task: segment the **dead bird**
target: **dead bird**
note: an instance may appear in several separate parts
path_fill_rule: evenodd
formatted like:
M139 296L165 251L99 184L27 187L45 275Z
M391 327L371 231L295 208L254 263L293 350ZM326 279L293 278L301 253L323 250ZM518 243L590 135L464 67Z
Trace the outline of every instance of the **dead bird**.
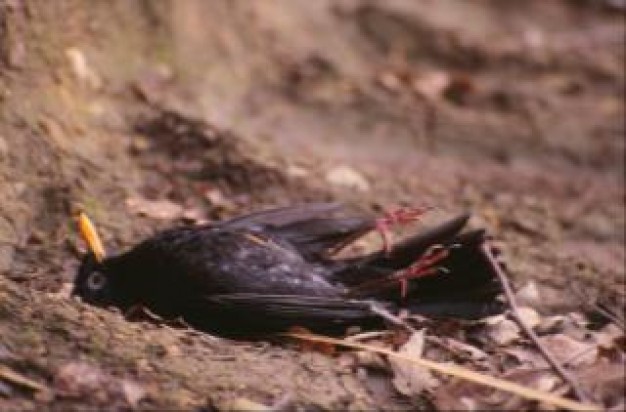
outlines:
M401 209L378 218L364 215L336 214L344 210L340 204L314 203L262 211L211 224L165 230L143 241L124 253L108 257L92 224L83 213L80 217L80 229L88 247L75 279L73 294L94 305L119 307L123 312L140 305L164 318L181 318L196 328L229 335L278 331L298 326L317 331L341 331L352 325L371 326L381 323L380 309L394 313L402 309L414 314L476 318L500 312L503 306L495 299L501 290L493 268L482 251L485 235L483 230L461 232L470 215L462 215L392 246L387 235L389 226L418 219L426 209ZM385 247L378 251L350 258L337 258L337 252L374 229L382 232Z

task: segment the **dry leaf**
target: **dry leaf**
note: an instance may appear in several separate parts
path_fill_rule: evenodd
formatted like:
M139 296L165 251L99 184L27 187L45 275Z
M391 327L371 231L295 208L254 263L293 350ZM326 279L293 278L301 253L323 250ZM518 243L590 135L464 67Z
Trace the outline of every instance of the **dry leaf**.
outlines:
M99 401L103 401L108 398L107 391L108 393L109 380L103 371L96 367L83 362L75 361L77 362L70 362L62 366L57 372L54 377L54 384L56 391L64 396L75 397L88 396Z
M299 349L304 352L319 352L330 356L336 353L336 349L335 345L327 343L321 342L315 342L304 340L298 340ZM294 326L289 329L290 333L303 334L312 334L309 330L303 327L299 326Z
M615 345L617 341L624 338L624 331L613 323L607 325L596 333L595 332L594 337L599 345L603 346L610 347Z
M406 363L422 366L432 371L436 371L463 379L463 383L472 382L479 385L484 390L500 389L501 392L505 392L509 399L511 394L519 395L525 399L544 402L550 405L576 411L601 410L599 406L594 404L577 402L563 397L563 393L548 393L529 388L519 384L473 371L457 365L432 361L427 359L372 346L319 335L289 333L285 335L300 339L333 344L356 349L367 350L386 355L390 359L400 360Z
M143 198L127 198L126 203L127 207L134 213L140 215L161 220L171 220L176 219L182 216L184 212L183 206L168 200L159 200L153 201Z
M224 210L233 210L234 206L233 202L225 196L219 188L214 187L207 190L204 194L205 199L215 208L220 208Z
M300 166L291 164L287 166L286 170L286 174L291 177L298 178L302 178L307 177L310 175L309 171L305 168Z
M479 349L474 346L468 344L448 337L445 341L446 344L450 346L450 348L464 352L470 355L471 359L475 361L484 361L488 359L489 355L485 352Z
M614 363L599 362L594 365L584 369L578 373L580 382L593 396L593 398L603 402L607 409L621 410L616 407L624 403L624 393L626 393L626 376L624 364Z
M65 54L69 61L75 76L78 80L91 87L98 90L102 85L102 81L98 75L89 64L84 54L79 48L72 47L65 50Z
M147 397L147 391L143 387L137 383L129 380L125 379L121 381L121 389L124 396L128 404L133 408L137 407L140 401Z
M524 347L518 346L503 349L505 353L513 358L520 364L522 368L528 368L533 369L546 368L549 366L544 357L540 353L533 349L528 349Z
M486 334L492 341L501 346L505 346L517 341L520 337L520 328L514 321L507 319L502 315L498 315L487 319L486 322L487 323Z
M356 362L359 366L366 367L372 369L386 370L388 366L384 358L379 354L373 352L367 351L356 351L355 354Z
M590 365L597 359L598 355L597 345L594 343L583 343L563 334L557 334L540 337L541 341L548 351L552 353L557 360L561 363L566 363L572 366Z
M230 402L225 409L231 411L251 411L258 412L271 411L272 409L270 407L246 398L237 398Z
M533 329L537 327L541 322L541 317L537 311L530 307L517 307L517 313L523 323L527 326Z
M109 402L114 399L124 398L130 407L136 407L142 399L146 397L148 393L140 384L126 379L121 380L103 371L97 367L83 362L77 361L67 363L58 369L54 377L54 386L58 395L66 397L83 397L91 399L99 403Z
M527 306L541 306L541 297L539 289L537 285L534 281L530 281L527 283L515 293L516 301L518 305Z
M209 219L207 219L203 209L197 208L188 208L190 209L185 209L181 216L185 221L193 223L197 225L209 223Z
M69 299L71 298L71 294L74 288L74 284L71 282L63 282L61 286L57 292L53 292L47 293L47 297L48 296L53 299L57 299L62 300Z
M370 185L364 176L353 168L348 166L338 166L328 171L325 177L328 183L336 186L354 189L363 192L369 191Z
M536 328L537 333L542 334L552 334L559 333L563 332L565 323L566 321L566 317L561 315L556 315L552 316L549 316L542 318L540 324Z
M390 91L395 92L399 91L402 87L402 80L398 74L390 70L386 70L388 71L384 71L378 75L377 80L382 87Z
M390 358L389 361L394 372L393 384L399 392L407 396L411 396L420 394L424 391L430 390L437 386L439 382L434 376L431 371L423 367L416 365L407 363L400 360ZM421 357L423 353L425 340L425 330L420 331L412 334L407 342L401 346L398 352L405 355L416 357Z
M432 100L436 100L440 98L444 91L448 86L450 81L450 77L447 73L440 71L434 71L420 76L414 80L412 85L414 90L425 98Z

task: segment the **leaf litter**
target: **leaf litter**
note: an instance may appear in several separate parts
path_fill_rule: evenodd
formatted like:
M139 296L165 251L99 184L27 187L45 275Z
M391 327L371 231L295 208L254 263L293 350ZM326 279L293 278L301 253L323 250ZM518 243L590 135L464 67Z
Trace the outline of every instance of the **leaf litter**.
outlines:
M301 340L335 345L359 350L355 359L366 380L368 373L376 374L381 370L388 370L396 391L404 396L429 398L437 410L517 410L562 408L572 410L620 410L624 403L623 393L626 388L624 371L626 364L625 339L624 330L613 323L608 323L599 330L590 329L585 313L574 312L563 315L543 316L532 308L513 305L507 313L475 321L456 322L446 329L424 319L407 319L421 324L418 331L407 323L406 329L380 333L372 332L353 336L342 340L295 331L287 335ZM579 402L568 399L573 390L585 397ZM528 294L528 287L520 293Z

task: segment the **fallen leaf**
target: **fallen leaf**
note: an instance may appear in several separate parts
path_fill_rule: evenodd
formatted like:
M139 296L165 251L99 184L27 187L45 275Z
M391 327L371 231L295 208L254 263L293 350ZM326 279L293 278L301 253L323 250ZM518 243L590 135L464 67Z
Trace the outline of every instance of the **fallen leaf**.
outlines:
M0 137L0 158L2 158L8 156L9 150L9 146L6 140L6 139L1 136Z
M79 49L75 47L71 47L66 50L65 53L69 61L74 74L78 80L91 87L97 89L102 86L102 82L100 78L89 64L83 52Z
M449 345L452 349L461 351L466 353L470 356L472 360L477 361L484 361L488 359L489 355L485 352L473 346L455 339L448 338L445 340L445 344Z
M448 85L450 81L450 76L446 73L442 71L435 71L421 75L413 81L412 87L415 91L424 97L431 100L438 100L441 96Z
M259 412L270 411L273 409L263 404L256 402L246 398L240 397L242 398L237 398L230 402L225 409L231 411L244 411Z
M527 326L533 329L537 327L541 322L541 318L538 312L530 307L517 307L517 313L523 323Z
M616 363L598 362L595 364L582 370L577 373L580 382L594 398L602 402L605 406L607 410L624 410L618 408L624 401L624 393L626 393L626 375L623 363Z
M71 282L63 282L61 286L57 292L53 292L47 293L47 297L48 296L53 299L57 299L61 300L70 299L72 291L75 285Z
M159 200L153 201L143 198L136 197L134 198L127 198L126 203L127 207L134 213L140 215L161 220L172 220L181 217L184 212L183 206L168 200Z
M541 321L539 325L537 325L536 330L539 334L553 334L563 332L565 323L566 321L566 317L562 315L556 315L544 317Z
M140 401L147 397L147 391L143 387L137 383L129 380L125 379L121 381L121 389L124 396L127 402L132 408L136 408Z
M497 315L484 321L487 323L486 334L492 341L501 346L505 346L518 340L519 340L521 331L518 325L513 321L508 319L501 315Z
M335 345L322 342L313 342L306 340L298 340L298 344L301 351L306 352L319 352L325 354L329 356L333 355L336 351ZM299 326L294 326L289 329L290 333L303 334L312 334L309 330L303 327Z
M387 70L380 73L377 78L378 83L384 88L392 92L396 92L400 90L402 86L402 80L398 74L391 70Z
M469 95L474 92L476 88L475 81L467 73L457 73L451 76L446 86L443 91L443 96L448 100L458 104L463 104Z
M234 208L234 203L224 195L222 191L218 188L213 187L207 190L204 194L205 199L211 204L211 206L225 210L230 210Z
M286 167L286 174L291 177L298 178L303 178L309 176L309 172L306 168L292 164Z
M187 222L191 222L195 224L204 224L209 222L203 210L199 208L190 208L184 210L181 217Z
M371 369L386 370L388 366L384 358L379 354L373 352L367 351L355 351L356 362L359 366L366 367Z
M64 396L74 397L89 396L102 401L107 398L108 377L98 368L83 362L77 361L68 363L59 368L54 377L54 385L57 391Z
M598 349L596 343L584 343L576 340L564 334L557 334L540 337L541 341L548 351L552 353L557 360L561 363L566 363L572 366L590 365L598 358Z
M73 361L65 364L58 369L54 376L54 387L57 394L63 397L79 398L81 397L88 398L98 403L108 403L115 399L119 399L123 398L132 408L136 407L142 399L143 399L149 394L139 383L126 379L121 379L117 378L95 366L79 361Z
M541 297L539 289L535 281L528 281L523 287L518 290L515 294L516 301L518 305L529 306L537 306L541 304Z
M354 189L363 192L369 191L370 185L364 176L353 168L348 166L338 166L328 171L325 177L328 183L336 186Z
M518 346L513 347L505 348L503 352L510 356L522 367L526 367L532 369L546 368L549 366L544 357L539 353L536 350Z
M411 396L420 394L425 391L431 390L440 383L429 370L423 367L390 358L389 361L394 372L393 384L399 392L407 396ZM401 346L398 352L405 355L416 357L421 357L424 351L425 335L425 329L412 334L407 342Z

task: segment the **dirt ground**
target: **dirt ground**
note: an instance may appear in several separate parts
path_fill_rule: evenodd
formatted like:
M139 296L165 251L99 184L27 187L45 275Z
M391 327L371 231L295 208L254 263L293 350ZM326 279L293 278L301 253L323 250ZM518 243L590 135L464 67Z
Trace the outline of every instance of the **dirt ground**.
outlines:
M474 226L484 226L503 247L515 286L537 281L546 297L538 309L544 314L584 309L598 302L623 315L624 284L624 232L625 34L623 1L485 1L397 0L383 1L339 0L258 2L217 0L107 2L6 0L0 3L0 363L45 386L58 388L52 393L0 382L0 409L83 409L90 407L181 409L226 409L246 399L268 405L285 402L301 410L338 409L412 409L422 404L399 395L382 379L377 390L367 386L350 365L285 344L228 341L144 322L126 322L119 313L93 308L67 296L83 247L75 231L72 213L82 207L95 219L110 251L121 250L158 229L182 222L218 219L261 208L313 200L340 200L370 212L405 204L436 204L438 216L470 209ZM96 387L71 387L71 367L92 367Z

